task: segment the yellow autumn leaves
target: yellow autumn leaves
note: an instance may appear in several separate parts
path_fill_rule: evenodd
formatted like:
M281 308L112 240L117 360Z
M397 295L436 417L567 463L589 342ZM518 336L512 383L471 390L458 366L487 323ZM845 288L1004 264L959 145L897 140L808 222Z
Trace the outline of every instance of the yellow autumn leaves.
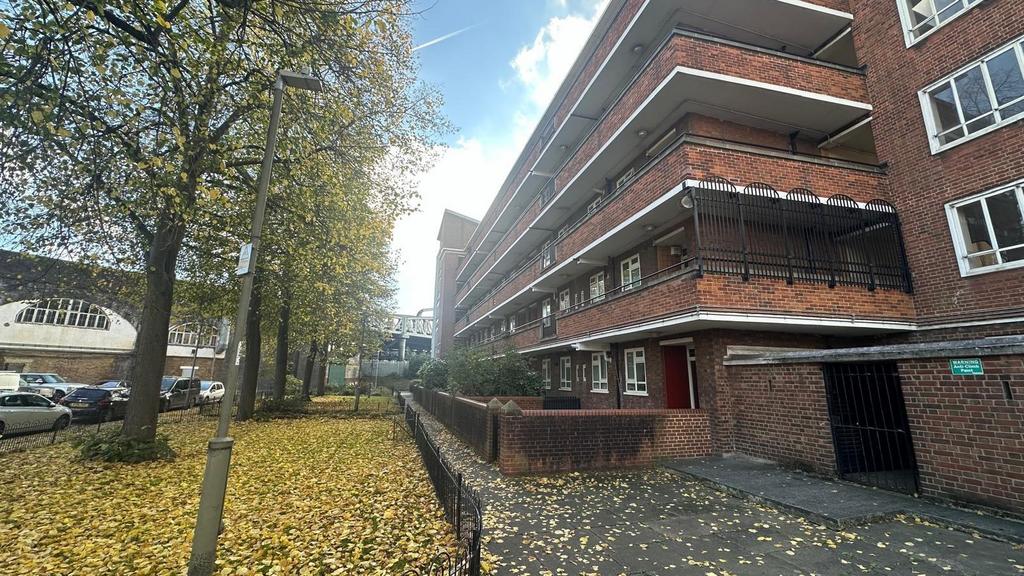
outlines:
M405 569L421 566L451 542L450 531L443 520L415 447L402 435L392 441L389 419L305 419L246 423L233 428L235 443L225 515L226 530L220 540L218 560L219 574L401 574ZM183 574L186 567L205 458L205 444L211 432L209 424L180 423L166 428L179 455L176 461L131 466L73 462L71 447L61 445L0 457L0 481L5 495L0 503L0 541L5 542L5 553L0 555L0 574L45 575Z

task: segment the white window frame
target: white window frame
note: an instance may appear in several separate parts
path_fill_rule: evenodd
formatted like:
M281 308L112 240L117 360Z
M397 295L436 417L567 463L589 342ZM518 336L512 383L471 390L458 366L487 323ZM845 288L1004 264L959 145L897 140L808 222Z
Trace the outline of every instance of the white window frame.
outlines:
M933 18L936 18L936 27L916 37L913 32L913 26L910 11L910 3L914 0L896 0L897 5L906 44L908 48L921 41L957 18L968 12L974 7L981 3L984 0L961 0L965 6L962 10L940 23L937 20L937 13L934 9L934 0L922 0L929 2L933 12Z
M596 352L591 354L591 392L596 393L603 393L607 394L609 392L608 383L608 354L605 352Z
M981 204L990 238L994 245L990 251L970 253L963 241L964 237L957 209L966 205L983 200L985 198L1013 190L1017 199L1020 209L1024 212L1024 179L945 204L945 208L961 277L973 276L997 271L1024 267L1024 261L1003 262L993 265L970 269L968 262L968 256L974 256L991 252L996 255L997 260L1001 260L1000 251L1018 248L1021 246L999 247L988 211L987 203L982 201Z
M545 269L551 266L554 262L554 255L553 244L550 240L543 245L541 255L541 259L542 269Z
M508 317L508 321L509 331L510 333L515 331L516 327L516 316L517 315L513 314Z
M572 390L572 366L571 357L560 357L559 361L560 371L560 375L559 390Z
M542 380L544 384L544 388L550 390L551 388L551 363L549 358L543 358L541 361L541 370Z
M647 396L647 373L645 348L644 347L624 349L625 383L625 390L623 394L628 395ZM636 376L636 367L639 363L644 365L644 380L639 380ZM633 376L629 377L630 368L632 368ZM639 357L640 362L637 361Z
M550 327L551 325L552 306L551 299L549 298L543 301L541 305L541 321L542 327Z
M620 268L621 290L623 292L640 287L640 279L642 275L640 257L639 252L620 262ZM626 282L627 271L629 274L629 283ZM633 272L634 268L633 263L635 263L635 269L636 273L634 277Z
M110 318L102 307L80 299L56 298L44 298L30 303L16 314L15 323L22 324L40 325L95 330L109 330L111 325Z
M985 135L1024 118L1024 111L1005 118L1000 113L1001 108L997 106L995 96L986 63L1009 50L1013 50L1024 75L1024 37L1019 37L1009 43L1004 45L920 90L918 94L926 127L931 153L934 155ZM940 131L938 121L934 112L928 93L945 84L950 84L955 100L959 101L956 85L952 80L980 65L994 117L993 124L970 134L966 134L966 123L959 105L957 103L957 113L961 122L957 127L964 130L965 135L959 139L943 144L939 142ZM1003 108L1020 103L1023 98L1019 98L1001 107ZM948 128L947 132L956 128Z
M562 311L568 310L571 306L570 293L570 289L564 289L559 294L559 310Z
M589 297L592 302L597 302L604 299L605 289L605 273L603 270L590 276L589 283ZM597 291L594 287L598 287Z

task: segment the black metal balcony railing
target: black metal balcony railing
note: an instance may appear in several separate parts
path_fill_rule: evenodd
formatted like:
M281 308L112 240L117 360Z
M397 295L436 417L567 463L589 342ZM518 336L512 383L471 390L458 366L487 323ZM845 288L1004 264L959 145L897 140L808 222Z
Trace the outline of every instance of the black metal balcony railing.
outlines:
M913 291L897 213L892 205L882 200L873 200L862 206L846 195L835 195L823 202L807 189L794 189L783 197L767 184L751 183L742 194L726 179L712 178L693 188L683 200L684 206L692 203L698 273L739 275L746 281L752 276L782 279L788 283L799 282L823 283L830 286L845 285Z

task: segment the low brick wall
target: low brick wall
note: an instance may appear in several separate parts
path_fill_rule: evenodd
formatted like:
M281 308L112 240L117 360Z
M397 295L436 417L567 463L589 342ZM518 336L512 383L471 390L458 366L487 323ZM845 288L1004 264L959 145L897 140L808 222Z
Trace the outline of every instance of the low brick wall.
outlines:
M495 460L497 416L489 411L484 403L463 397L453 397L447 393L434 390L427 390L420 387L412 387L414 398L418 404L474 450L483 459L490 461Z
M584 470L644 467L665 459L708 456L712 452L708 414L703 410L562 410L530 411L515 416L501 415L499 430L499 463L502 474L514 475L566 472Z

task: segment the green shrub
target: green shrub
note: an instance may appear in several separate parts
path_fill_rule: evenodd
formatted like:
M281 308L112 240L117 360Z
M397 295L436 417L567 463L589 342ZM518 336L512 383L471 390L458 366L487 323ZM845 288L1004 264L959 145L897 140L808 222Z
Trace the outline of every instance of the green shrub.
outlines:
M542 383L539 376L531 370L524 357L519 354L512 352L496 357L489 357L485 354L472 352L464 349L459 349L450 354L448 359L449 375L449 388L458 393L471 396L532 396L541 395Z
M135 463L159 460L173 460L177 454L169 444L167 434L158 434L152 441L129 439L122 436L119 430L110 430L73 439L72 442L79 452L78 458L84 460L97 460L107 462Z
M308 402L297 396L278 400L269 399L264 401L258 406L254 418L261 420L266 420L274 418L291 417L298 417L306 414L308 410Z
M285 397L289 397L293 398L301 396L302 390L302 379L290 374L285 376Z
M431 358L423 364L418 373L424 387L428 389L447 389L449 385L449 368L447 362L443 360Z

